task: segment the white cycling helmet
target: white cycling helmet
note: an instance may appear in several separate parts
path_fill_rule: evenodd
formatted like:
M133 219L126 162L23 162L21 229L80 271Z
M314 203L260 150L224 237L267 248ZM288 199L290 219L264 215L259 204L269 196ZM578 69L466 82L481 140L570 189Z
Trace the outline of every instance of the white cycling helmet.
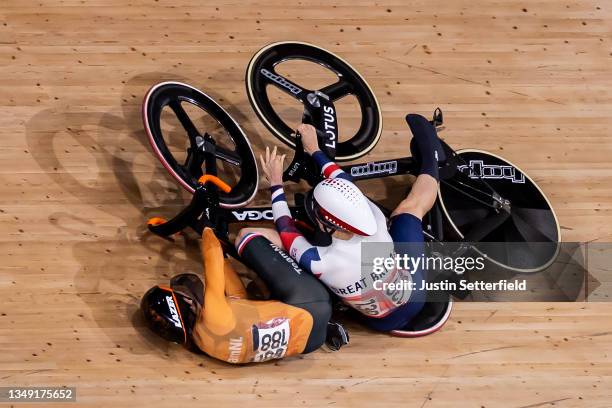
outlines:
M335 230L342 230L369 237L377 232L377 223L367 198L363 194L356 185L349 181L341 178L332 179L325 179L316 185L314 189L310 191L306 197L305 204L306 212L314 223L317 219L325 226Z

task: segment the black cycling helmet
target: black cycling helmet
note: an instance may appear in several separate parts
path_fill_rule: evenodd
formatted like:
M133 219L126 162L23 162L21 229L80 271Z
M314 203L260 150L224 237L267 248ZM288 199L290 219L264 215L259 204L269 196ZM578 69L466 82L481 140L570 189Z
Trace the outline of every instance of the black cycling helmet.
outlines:
M195 324L198 312L202 305L203 299L203 284L197 275L191 274L181 274L172 278L170 287L157 285L148 290L142 298L141 307L145 320L151 330L166 340L186 345L190 343L192 330Z

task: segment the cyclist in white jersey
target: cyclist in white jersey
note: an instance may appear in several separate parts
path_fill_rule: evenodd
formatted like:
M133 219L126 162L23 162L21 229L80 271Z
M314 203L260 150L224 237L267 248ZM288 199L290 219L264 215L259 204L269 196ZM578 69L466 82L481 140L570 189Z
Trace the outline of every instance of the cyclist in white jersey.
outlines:
M425 279L426 272L419 269L409 272L393 268L380 274L362 272L361 244L365 242L387 243L392 252L394 242L413 242L418 253L412 255L421 256L424 249L421 219L432 207L437 197L438 179L438 161L444 161L444 152L431 123L419 115L408 115L406 119L414 135L410 146L413 156L420 164L420 172L409 193L392 212L389 223L380 209L363 195L356 185L351 182L351 177L319 150L315 127L303 124L298 127L306 152L312 156L325 178L306 197L305 206L310 218L325 230L331 233L331 242L325 245L310 242L298 228L290 213L282 185L283 162L286 157L266 148L266 158L261 157L264 172L271 185L272 206L276 230L264 228L243 228L238 235L236 243L239 253L255 235L263 235L274 243L285 248L301 267L311 272L346 304L360 312L364 316L364 320L371 328L381 331L402 330L421 310L425 302L425 292L418 290L397 290L393 291L376 289L374 282L386 283L397 282L401 280L414 282L416 288L420 288L420 282Z

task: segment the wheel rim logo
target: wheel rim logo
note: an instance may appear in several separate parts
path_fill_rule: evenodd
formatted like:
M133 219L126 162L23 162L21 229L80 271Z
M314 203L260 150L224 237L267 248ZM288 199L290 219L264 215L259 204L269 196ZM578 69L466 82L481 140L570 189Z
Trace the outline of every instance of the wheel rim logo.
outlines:
M291 92L291 93L296 95L302 92L302 89L290 83L283 78L271 72L264 68L260 71L262 75Z
M484 161L480 160L470 160L469 165L463 165L457 166L458 170L466 174L473 179L502 179L509 180L513 183L525 183L525 177L522 173L512 166L508 165L490 165L484 164Z
M380 174L395 174L397 171L397 161L389 161L387 162L372 162L361 165L355 166L350 169L351 176L364 176Z

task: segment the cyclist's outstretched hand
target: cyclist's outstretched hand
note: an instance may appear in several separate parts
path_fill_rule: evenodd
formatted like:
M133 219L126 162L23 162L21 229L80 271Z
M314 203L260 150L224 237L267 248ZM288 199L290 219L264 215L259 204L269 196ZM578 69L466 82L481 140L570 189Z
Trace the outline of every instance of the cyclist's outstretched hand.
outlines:
M318 141L316 130L313 125L305 124L301 124L297 127L297 131L302 135L302 141L305 151L311 155L315 153L315 152L319 150Z
M282 180L284 164L284 160L286 155L277 155L277 147L275 146L271 153L269 147L266 147L265 159L261 154L260 159L265 176L271 186L278 185L282 185Z

